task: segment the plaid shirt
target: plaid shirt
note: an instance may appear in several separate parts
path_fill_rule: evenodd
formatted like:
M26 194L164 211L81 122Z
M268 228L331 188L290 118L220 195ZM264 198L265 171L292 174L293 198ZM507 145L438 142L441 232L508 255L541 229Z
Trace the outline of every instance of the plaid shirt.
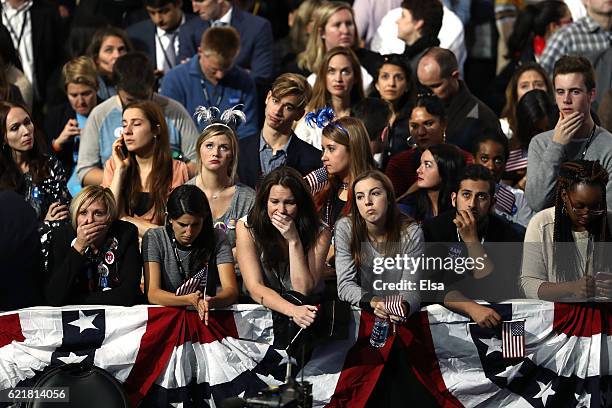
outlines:
M548 72L552 74L555 62L562 56L568 54L576 54L588 57L590 54L607 50L610 46L612 41L612 32L603 30L591 17L587 16L556 31L547 42L546 47L539 61L540 65Z

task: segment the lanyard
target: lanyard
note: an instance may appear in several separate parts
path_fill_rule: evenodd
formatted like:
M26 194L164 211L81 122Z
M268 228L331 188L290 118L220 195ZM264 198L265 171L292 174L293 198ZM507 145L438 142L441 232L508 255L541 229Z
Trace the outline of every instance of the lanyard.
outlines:
M215 107L219 108L222 99L223 99L225 89L223 86L222 89L221 94L217 96L216 103L212 104L207 89L205 81L202 79L200 80L202 89L205 99L205 106L210 107Z
M2 13L7 23L7 27L10 32L12 37L18 42L15 47L17 52L19 53L20 43L21 43L27 22L27 12L28 8L24 9L20 10L14 15L16 16L23 11L25 11L23 18L23 22L22 22L19 35L15 32L13 25L11 23L9 18L4 9L3 9Z
M160 37L156 30L155 35L155 37L162 51L164 58L165 61L169 68L173 68L175 65L175 61L172 61L170 57L168 55L166 51L166 48L164 47ZM174 32L170 34L170 42L169 47L173 47L171 48L174 49L174 44L176 36L176 32ZM173 54L176 55L175 51Z
M177 246L176 239L173 233L172 232L171 241L174 255L176 260L177 266L179 272L184 282L187 278L187 275L184 268L183 268L181 260L179 255Z
M595 133L597 128L597 125L594 125L590 135L584 147L583 151L581 155L581 159L584 160L588 149L594 138Z

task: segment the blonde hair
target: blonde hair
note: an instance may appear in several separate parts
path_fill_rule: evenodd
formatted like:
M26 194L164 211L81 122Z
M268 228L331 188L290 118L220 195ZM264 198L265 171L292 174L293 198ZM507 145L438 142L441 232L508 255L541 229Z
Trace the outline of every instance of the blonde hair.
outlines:
M321 5L322 1L320 0L304 0L294 12L294 22L289 32L290 46L292 51L296 53L302 53L306 48L308 39L312 32L308 34L308 26L313 19L316 9Z
M317 72L317 77L313 88L312 97L308 106L308 111L315 111L329 105L331 100L331 96L327 88L327 69L332 58L338 55L343 55L350 61L353 72L353 85L350 91L350 100L351 106L358 102L364 98L364 94L361 68L357 57L351 49L343 47L334 47L325 54L324 58L324 62L319 68Z
M85 56L80 56L69 61L63 66L62 73L64 80L65 89L70 83L86 85L96 90L98 89L97 70L96 65L92 58Z
M118 211L115 198L111 190L97 185L91 185L83 188L72 200L70 207L70 217L72 226L76 230L78 226L77 221L78 214L81 208L89 205L98 200L102 200L106 208L109 215L109 219L111 223L118 219Z
M351 181L363 172L374 168L374 163L372 157L369 141L369 136L364 124L360 119L352 117L344 117L338 119L323 129L322 136L347 147L351 158L349 166L349 172Z
M227 169L227 174L233 184L235 182L238 163L238 141L235 132L227 126L222 124L213 124L208 126L207 126L198 138L196 145L198 172L199 174L201 167L201 155L200 150L203 143L210 138L218 136L225 136L229 139L231 152L231 160Z
M322 36L328 21L332 15L341 10L347 10L350 12L354 22L354 14L352 8L348 3L341 1L329 1L323 3L320 7L316 9L313 15L313 26L306 45L306 49L297 56L297 63L300 69L316 72L322 63L327 50ZM356 25L354 24L354 38L356 43L359 37Z

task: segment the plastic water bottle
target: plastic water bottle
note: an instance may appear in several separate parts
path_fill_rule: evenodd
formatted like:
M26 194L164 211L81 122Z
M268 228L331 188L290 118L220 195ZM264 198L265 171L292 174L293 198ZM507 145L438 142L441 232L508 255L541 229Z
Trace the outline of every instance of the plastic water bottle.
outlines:
M371 333L370 340L370 345L376 348L381 348L385 346L388 337L389 329L389 322L387 319L383 319L376 317L374 325Z

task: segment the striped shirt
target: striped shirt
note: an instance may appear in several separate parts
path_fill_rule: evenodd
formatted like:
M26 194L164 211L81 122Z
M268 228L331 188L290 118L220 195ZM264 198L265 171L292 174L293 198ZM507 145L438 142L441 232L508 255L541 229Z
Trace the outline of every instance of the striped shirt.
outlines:
M563 27L554 33L548 41L539 62L544 69L551 74L555 63L562 56L568 54L575 54L582 55L604 51L610 47L612 40L612 32L603 30L589 15L578 20L573 23Z

